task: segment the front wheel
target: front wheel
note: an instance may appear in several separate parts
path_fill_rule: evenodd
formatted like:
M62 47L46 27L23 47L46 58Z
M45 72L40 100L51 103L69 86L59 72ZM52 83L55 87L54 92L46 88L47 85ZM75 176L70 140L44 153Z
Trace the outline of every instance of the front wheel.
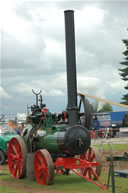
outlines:
M10 172L13 177L18 179L23 178L25 177L26 173L26 163L27 153L27 149L25 143L21 137L14 137L16 138L12 138L9 143L8 150L8 164Z
M3 165L5 162L5 153L4 155L3 151L0 150L0 165Z
M36 179L39 184L44 185L48 185L53 184L54 176L54 166L52 158L50 154L46 149L41 149L43 150L39 150L35 153L34 158L34 170Z

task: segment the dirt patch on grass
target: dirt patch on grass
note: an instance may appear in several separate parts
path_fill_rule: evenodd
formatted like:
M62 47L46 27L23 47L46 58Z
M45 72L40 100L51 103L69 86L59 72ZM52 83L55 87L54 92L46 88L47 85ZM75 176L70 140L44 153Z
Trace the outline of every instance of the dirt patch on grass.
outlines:
M8 169L8 164L7 163L3 165L0 165L0 173L6 172L10 169Z
M34 192L43 193L59 193L59 190L58 192L56 191L48 190L44 190L45 188L44 186L43 188L43 185L41 190L38 189L38 190L32 186L32 187L29 185L25 185L22 183L18 183L18 180L17 183L13 183L6 181L7 182L1 181L0 180L0 184L7 187L7 186L12 188L18 191L20 191L24 193L27 193L25 192L30 193L36 193Z
M110 157L110 150L105 150L102 154L102 170L105 171L103 170L108 170L109 168L109 166L110 162L108 161L107 163L106 158L109 157ZM114 161L114 168L115 170L128 169L128 162L118 161ZM127 152L128 150L122 150L124 151L120 150L117 150L113 151L113 156L123 156L124 152Z

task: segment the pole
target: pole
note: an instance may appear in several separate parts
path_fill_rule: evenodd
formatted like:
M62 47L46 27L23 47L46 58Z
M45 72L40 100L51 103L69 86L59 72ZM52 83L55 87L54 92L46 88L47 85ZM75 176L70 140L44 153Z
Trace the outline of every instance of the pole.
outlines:
M76 65L75 48L75 39L74 22L74 11L72 10L67 10L63 13L65 13L65 30L66 48L66 55L67 73L67 85L68 97L68 101L67 110L69 114L69 125L73 125L78 124L78 115L77 98L77 89L76 72Z

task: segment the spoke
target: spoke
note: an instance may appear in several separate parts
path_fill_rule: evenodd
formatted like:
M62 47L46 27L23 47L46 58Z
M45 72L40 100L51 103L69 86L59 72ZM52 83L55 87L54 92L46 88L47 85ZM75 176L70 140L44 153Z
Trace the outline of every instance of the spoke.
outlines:
M39 154L38 153L37 158L40 163L41 164L42 164L42 160L43 162L41 154Z
M39 170L40 172L41 168L41 164L40 163L36 163L37 170Z
M11 165L10 163L12 169L17 162L17 160L14 161L12 161Z
M47 165L43 164L42 166L40 163L40 166L37 162L36 164L36 168L37 166L38 171L43 171L44 172L48 170L48 169Z
M39 160L38 159L37 157L36 161L36 165L39 169L41 166L41 164Z
M18 162L20 167L21 169L23 165L22 162L22 161L18 160L20 161Z
M86 176L87 174L88 169L87 168L83 170L83 176Z
M48 169L47 164L48 163L44 163L43 162L42 167L44 170Z
M92 170L88 169L88 174L90 180L91 178L91 171Z
M85 160L86 156L85 153L81 155L80 158L84 160Z
M42 169L40 172L39 170L38 177L41 178L42 178L43 174L44 176L44 171Z
M38 179L41 183L42 184L43 184L44 176L44 171L42 170L40 171L38 171Z
M19 158L20 163L21 161L22 163L23 158L21 155Z
M47 184L48 180L48 173L46 171L43 176L43 183L46 184Z
M48 167L46 166L47 167L43 168L45 172L48 171Z
M88 161L90 161L92 149L90 148L89 147L88 154Z
M15 168L14 169L13 175L16 177L18 165L18 163L17 163Z
M48 171L45 171L46 182L47 180L48 182L49 174L48 176Z
M43 154L42 159L42 163L44 167L47 166L47 163L45 158Z
M44 186L46 183L46 176L44 174L42 179Z
M14 145L15 144L11 144L12 149L15 154L17 155L17 151Z
M19 152L18 155L18 159L21 163L23 159L23 155L22 152Z
M10 154L10 155L12 159L13 160L17 160L17 156L15 154L11 153Z
M23 158L22 157L22 152L19 152L19 157Z
M11 151L14 155L15 152L14 152L12 144L10 144L9 147L10 153Z
M95 161L94 158L95 160L95 154L94 152L91 158L90 157L90 162Z
M21 175L21 167L22 167L20 163L18 165L18 179Z
M85 154L85 160L88 160L87 155L87 151Z
M79 108L79 113L81 108L82 99L80 99Z

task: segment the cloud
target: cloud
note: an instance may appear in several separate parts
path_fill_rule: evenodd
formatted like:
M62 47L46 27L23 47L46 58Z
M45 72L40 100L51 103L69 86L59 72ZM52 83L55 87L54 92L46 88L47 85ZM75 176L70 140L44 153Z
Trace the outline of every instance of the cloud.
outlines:
M48 76L44 79L30 80L27 82L23 82L15 83L15 84L11 86L11 90L14 92L18 93L25 96L32 96L32 89L36 90L35 91L35 92L39 92L41 88L43 91L42 90L43 95L48 96L59 96L64 95L66 88L66 77L65 73L59 73L54 75L52 75L49 80L49 78Z
M104 19L104 15L105 15L107 11L105 11L102 9L94 5L85 6L87 5L85 5L82 11L80 10L79 9L78 14L76 11L77 16L76 19L76 23L77 29L82 30L80 29L85 30L86 30L86 34L87 33L91 32L92 33L94 29L97 30L102 27Z
M50 57L49 56L53 57L60 58L64 57L64 51L63 53L64 49L64 44L53 39L47 39L46 37L45 42L45 53L46 57Z
M75 9L76 55L78 82L78 91L86 92L95 96L103 97L110 100L114 99L116 102L120 102L124 91L125 82L122 81L119 75L118 69L121 68L119 62L123 61L123 57L122 53L126 48L121 40L127 37L128 2L113 2L89 1L91 2L83 1L77 2L71 1L55 1L51 2L31 1L18 2L8 3L8 7L4 1L2 21L1 46L1 55L2 59L1 63L1 85L4 90L6 97L2 99L2 103L3 113L10 112L26 112L26 103L33 104L33 98L32 89L38 92L41 88L46 102L52 110L58 111L67 106L67 91L66 72L65 45L64 22L64 15L63 11L66 9Z
M5 99L3 98L7 99L12 97L6 92L4 88L0 87L1 98Z
M65 94L60 90L52 90L50 91L49 91L48 95L53 96L63 96Z
M17 113L17 119L20 120L24 120L25 121L26 120L26 116L28 116L24 113Z

